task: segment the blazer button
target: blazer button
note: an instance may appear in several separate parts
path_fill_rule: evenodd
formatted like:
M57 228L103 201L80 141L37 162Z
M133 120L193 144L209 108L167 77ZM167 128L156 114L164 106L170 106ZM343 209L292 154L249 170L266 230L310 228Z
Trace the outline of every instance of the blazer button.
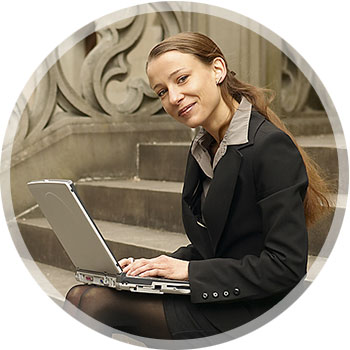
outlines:
M203 300L204 299L207 299L208 298L208 294L204 292L202 295Z
M218 298L219 295L218 292L213 292L212 295L214 298Z
M233 294L236 296L240 295L240 289L238 288L234 288Z
M223 294L224 297L228 297L230 293L228 292L230 291L224 291Z

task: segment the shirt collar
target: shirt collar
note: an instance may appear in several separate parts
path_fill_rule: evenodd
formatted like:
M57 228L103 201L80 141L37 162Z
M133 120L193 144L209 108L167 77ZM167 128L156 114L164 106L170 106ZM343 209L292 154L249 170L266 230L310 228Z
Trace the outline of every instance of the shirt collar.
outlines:
M248 141L249 122L250 120L252 104L243 96L240 104L232 118L229 126L226 132L222 141L227 145L237 145L247 143ZM208 147L213 140L213 137L201 126L197 135L194 140L192 147L192 151L199 143L208 149Z
M248 138L249 124L251 113L252 104L245 98L243 96L241 102L234 115L231 121L228 129L225 134L224 139L226 138L227 145L236 145L243 144L248 142Z

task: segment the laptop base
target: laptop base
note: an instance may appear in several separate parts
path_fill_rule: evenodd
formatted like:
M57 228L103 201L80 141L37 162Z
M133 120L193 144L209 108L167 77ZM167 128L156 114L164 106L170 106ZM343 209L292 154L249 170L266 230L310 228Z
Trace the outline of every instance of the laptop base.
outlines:
M167 280L165 281L161 279L147 278L133 277L129 277L123 274L113 276L94 272L77 270L75 274L76 280L85 284L90 284L113 288L119 290L124 290L134 292L138 292L156 294L162 294L166 293L173 294L190 294L190 290L188 282L183 282ZM142 285L140 283L142 279Z

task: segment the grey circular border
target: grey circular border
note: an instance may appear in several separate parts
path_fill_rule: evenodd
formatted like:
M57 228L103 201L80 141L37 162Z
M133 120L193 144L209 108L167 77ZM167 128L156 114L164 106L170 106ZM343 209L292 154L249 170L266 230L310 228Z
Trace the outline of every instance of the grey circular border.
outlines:
M56 61L66 52L81 40L95 31L105 26L138 14L141 14L170 11L169 2L156 2L138 5L109 14L87 25L76 32L62 43L52 52L47 57L35 72L23 90L11 115L9 123L5 134L1 161L1 189L3 206L8 227L15 245L21 257L31 260L31 256L24 243L15 219L10 188L10 164L12 147L4 147L9 144L11 145L26 102L33 92L38 83ZM230 10L210 5L198 3L171 1L172 5L179 3L181 11L206 14L216 16L243 26L255 32L273 44L292 60L313 86L325 109L333 130L337 134L336 143L338 151L339 181L339 187L344 189L347 197L349 172L347 152L339 152L339 145L346 145L345 138L339 117L327 91L318 77L303 57L286 42L276 34L267 28L249 18ZM190 340L160 340L135 336L116 331L92 319L80 311L78 319L83 323L103 334L119 333L120 339L125 335L135 340L134 344L159 349L181 349L196 348L220 344L240 337L258 328L273 319L293 303L307 288L308 284L301 282L282 301L260 317L238 328L215 336ZM333 247L340 230L345 213L338 208L339 200L338 196L333 220L326 240L319 255L328 256ZM42 275L46 283L44 287L41 282L41 287L54 288L46 278ZM33 268L28 268L33 274ZM35 272L40 274L39 270Z

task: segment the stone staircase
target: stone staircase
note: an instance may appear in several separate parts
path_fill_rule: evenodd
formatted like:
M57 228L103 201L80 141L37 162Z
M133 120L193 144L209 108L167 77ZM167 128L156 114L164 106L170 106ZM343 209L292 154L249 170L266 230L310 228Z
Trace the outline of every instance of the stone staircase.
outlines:
M180 246L190 243L184 233L181 218L181 193L189 142L178 143L143 143L138 145L138 173L136 177L131 179L84 179L77 181L76 187L82 201L90 214L96 222L108 245L117 259L130 256L139 257L151 257L172 252ZM37 206L16 218L24 240L33 258L45 272L46 277L50 280L50 275L55 276L52 283L63 292L57 276L61 272L62 276L66 276L67 271L74 271L73 265ZM322 169L327 169L327 176L336 180L334 184L337 188L338 170L338 158L333 135L320 135L316 136L301 136L297 138L299 142L319 164ZM309 266L313 265L320 252L332 222L333 215L329 215L309 231L310 257ZM317 270L307 277L312 280L325 261L325 256L317 260ZM338 199L338 207L345 211L345 193L343 205ZM346 152L345 145L340 147L340 152ZM328 252L323 252L326 257Z

